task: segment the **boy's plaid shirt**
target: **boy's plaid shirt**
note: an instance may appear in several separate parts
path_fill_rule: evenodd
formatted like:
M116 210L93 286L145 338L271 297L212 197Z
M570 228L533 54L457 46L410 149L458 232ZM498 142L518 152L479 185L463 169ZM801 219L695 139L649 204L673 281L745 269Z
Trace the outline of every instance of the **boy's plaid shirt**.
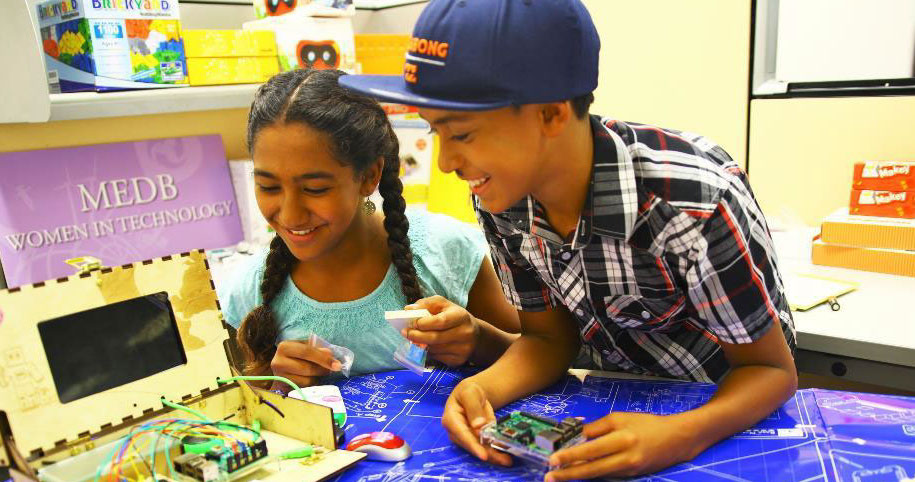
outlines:
M717 342L748 343L758 339L775 323L779 324L793 352L795 343L793 323L776 263L775 252L765 221L744 173L721 147L699 135L591 116L594 139L594 162L589 190L577 229L571 238L564 239L551 229L541 205L529 196L501 214L487 213L474 198L474 208L491 248L493 260L506 297L520 311L542 311L562 304L577 321L584 347L578 365L702 381L718 381L730 368Z

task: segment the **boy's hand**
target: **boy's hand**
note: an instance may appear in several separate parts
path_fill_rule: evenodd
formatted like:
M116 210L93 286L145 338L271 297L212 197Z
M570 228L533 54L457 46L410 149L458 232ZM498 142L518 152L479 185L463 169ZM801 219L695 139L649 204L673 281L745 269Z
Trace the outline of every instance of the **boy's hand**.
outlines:
M550 481L590 478L601 476L628 477L654 472L693 458L698 450L694 445L689 429L675 416L662 416L640 413L616 412L584 426L583 433L589 440L583 444L556 452L550 459L550 467L564 467L553 470L547 474L545 480Z
M274 375L287 378L294 382L301 387L316 385L320 377L328 375L332 371L340 371L341 363L334 359L330 349L316 347L304 341L287 340L282 342L277 346L277 350L271 362L271 370ZM287 384L275 381L271 389L278 389L287 394L291 389Z
M483 426L490 422L495 420L494 411L482 388L474 382L471 377L459 383L454 389L446 402L442 419L442 424L448 432L450 440L482 460L509 467L512 463L512 458L507 454L498 451L490 447L484 447L480 442L480 432Z
M402 331L402 335L413 343L427 346L429 356L450 366L458 366L467 362L476 348L479 338L480 326L467 310L455 304L443 297L437 296L421 299L412 305L408 305L405 309L427 309L432 316L420 318L412 321L410 326Z

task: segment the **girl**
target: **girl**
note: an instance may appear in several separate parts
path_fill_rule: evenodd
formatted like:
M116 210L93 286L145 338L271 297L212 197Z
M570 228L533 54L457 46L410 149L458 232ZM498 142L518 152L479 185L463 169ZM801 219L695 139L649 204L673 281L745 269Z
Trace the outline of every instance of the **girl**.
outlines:
M297 70L275 76L258 90L249 115L247 141L253 158L257 203L264 217L277 234L266 253L253 258L221 294L228 323L238 329L237 340L246 358L245 373L260 375L273 373L305 386L315 384L318 378L341 368L328 351L303 342L312 332L333 344L348 347L356 356L350 372L357 374L401 368L393 359L393 352L403 337L384 320L384 311L415 307L428 309L433 316L420 319L402 334L416 342L428 344L430 356L451 366L467 362L490 363L502 353L519 329L516 311L504 299L479 231L442 215L406 212L399 175L399 144L382 108L372 99L341 89L337 81L342 72L325 70ZM383 216L367 198L379 185L383 203Z

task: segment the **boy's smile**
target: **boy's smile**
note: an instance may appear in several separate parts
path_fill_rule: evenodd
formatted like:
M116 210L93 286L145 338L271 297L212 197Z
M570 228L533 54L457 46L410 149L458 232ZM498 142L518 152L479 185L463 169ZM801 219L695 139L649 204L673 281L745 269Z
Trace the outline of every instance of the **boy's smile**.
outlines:
M458 177L467 182L472 193L479 198L486 211L497 213L509 208L531 193L541 173L538 167L543 156L544 139L538 126L536 114L526 106L519 108L511 107L487 111L468 112L433 109L419 109L420 116L427 120L440 139L441 150L438 161L440 169L446 173L455 172Z
M484 210L491 213L500 213L513 206L529 195L535 198L546 210L549 223L559 232L564 233L576 226L589 184L593 152L589 118L575 116L569 101L544 104L531 104L485 111L454 111L420 108L419 113L439 136L441 147L438 162L442 172L455 172L458 177L468 182L471 191L480 201Z

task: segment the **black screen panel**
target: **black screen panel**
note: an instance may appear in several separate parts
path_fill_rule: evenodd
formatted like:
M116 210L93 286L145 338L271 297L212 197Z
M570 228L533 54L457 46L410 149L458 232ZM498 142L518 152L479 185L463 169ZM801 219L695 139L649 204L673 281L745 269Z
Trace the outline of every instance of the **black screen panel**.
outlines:
M135 381L187 363L174 314L166 292L160 292L41 322L38 327L60 401L66 403Z

